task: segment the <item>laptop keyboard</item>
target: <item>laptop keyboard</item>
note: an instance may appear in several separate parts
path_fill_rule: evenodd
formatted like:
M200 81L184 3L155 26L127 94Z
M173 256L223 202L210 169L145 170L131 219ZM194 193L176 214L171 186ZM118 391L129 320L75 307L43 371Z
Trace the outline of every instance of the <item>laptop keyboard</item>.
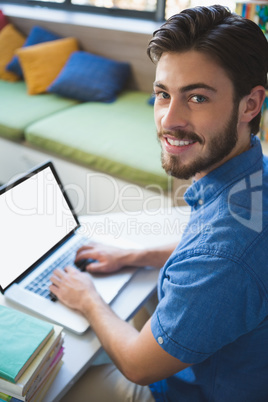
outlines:
M89 241L87 238L78 238L78 241L57 259L49 267L36 277L33 281L28 284L25 288L48 299L55 301L57 297L50 292L49 287L51 284L50 278L53 272L56 268L60 268L64 269L68 265L75 266L74 263L76 252L80 247Z

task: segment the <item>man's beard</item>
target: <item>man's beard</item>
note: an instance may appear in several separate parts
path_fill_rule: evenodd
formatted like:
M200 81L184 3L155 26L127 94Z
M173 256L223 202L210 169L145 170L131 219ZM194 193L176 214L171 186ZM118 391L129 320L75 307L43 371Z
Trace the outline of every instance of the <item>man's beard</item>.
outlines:
M234 110L228 123L222 130L214 134L208 145L208 148L206 152L207 155L202 157L197 155L195 160L188 165L181 163L179 155L166 154L162 149L161 161L162 159L162 166L168 175L170 175L180 179L188 179L192 177L197 173L211 169L216 164L225 158L230 153L237 143L238 137L237 133L238 111L238 104L234 105ZM170 132L165 132L164 134L170 134L180 140L190 140L202 143L202 139L194 133L181 130L177 130ZM158 138L162 137L162 132L158 133Z

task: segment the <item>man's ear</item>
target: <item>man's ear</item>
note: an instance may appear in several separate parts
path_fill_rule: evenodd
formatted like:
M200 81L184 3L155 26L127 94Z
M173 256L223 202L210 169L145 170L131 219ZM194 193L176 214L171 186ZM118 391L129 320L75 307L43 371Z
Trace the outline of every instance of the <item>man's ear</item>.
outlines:
M242 99L240 103L240 122L247 123L248 123L261 111L262 105L265 99L265 88L262 86L255 86L251 91L249 95L247 95L243 98Z

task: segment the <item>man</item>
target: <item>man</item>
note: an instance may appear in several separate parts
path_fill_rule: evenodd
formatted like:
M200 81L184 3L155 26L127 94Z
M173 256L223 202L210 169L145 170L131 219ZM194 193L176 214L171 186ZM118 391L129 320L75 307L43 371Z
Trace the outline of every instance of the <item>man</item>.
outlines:
M89 320L103 347L124 377L111 365L97 370L103 372L106 379L95 386L103 389L95 396L92 383L96 380L96 371L89 371L85 384L84 401L168 401L263 402L268 400L268 278L267 259L268 209L267 158L263 158L260 142L254 135L258 132L267 81L268 57L267 40L257 25L234 14L220 6L190 9L172 17L155 33L148 47L148 54L156 64L155 97L155 121L162 150L162 164L167 173L179 178L194 178L193 185L185 192L185 199L192 208L191 218L180 243L173 252L172 247L161 250L127 251L116 249L105 249L99 244L80 249L76 258L93 257L99 261L88 266L88 271L103 272L119 270L126 265L153 265L158 268L169 258L160 273L158 294L159 302L155 312L140 332L118 318L98 295L87 273L81 273L69 266L63 272L58 270L53 274L51 290L61 301L83 313ZM110 384L109 378L116 378L115 383Z

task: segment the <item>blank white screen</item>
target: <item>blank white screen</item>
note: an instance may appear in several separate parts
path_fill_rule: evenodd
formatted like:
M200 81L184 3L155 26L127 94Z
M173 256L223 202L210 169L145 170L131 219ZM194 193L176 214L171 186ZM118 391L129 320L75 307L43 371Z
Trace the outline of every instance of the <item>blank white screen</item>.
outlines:
M0 279L1 287L4 289L38 260L77 226L77 223L49 166L48 167L35 175L12 188L0 196L0 242L1 246L0 261Z

